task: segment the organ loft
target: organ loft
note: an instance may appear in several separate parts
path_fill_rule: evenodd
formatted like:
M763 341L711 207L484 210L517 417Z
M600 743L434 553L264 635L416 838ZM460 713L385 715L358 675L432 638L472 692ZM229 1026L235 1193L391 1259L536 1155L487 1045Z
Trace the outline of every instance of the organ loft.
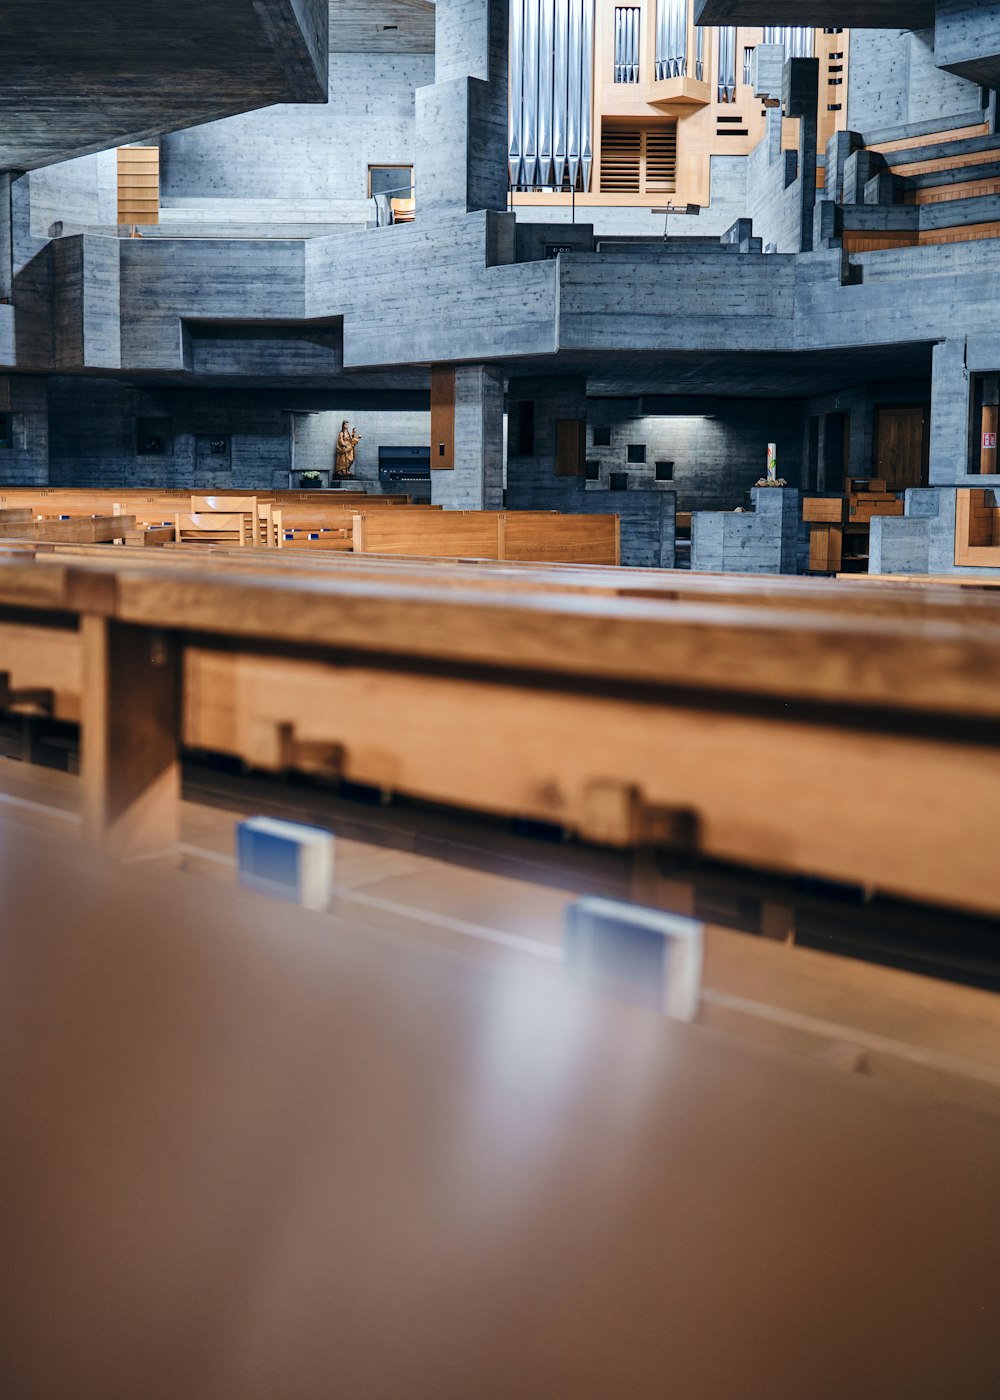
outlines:
M0 1395L51 1400L563 1400L848 1397L995 1400L1000 1379L1000 876L995 847L1000 818L1000 352L992 302L1000 264L1000 43L986 3L877 0L163 0L11 1L0 8L4 77L0 164L0 1167Z

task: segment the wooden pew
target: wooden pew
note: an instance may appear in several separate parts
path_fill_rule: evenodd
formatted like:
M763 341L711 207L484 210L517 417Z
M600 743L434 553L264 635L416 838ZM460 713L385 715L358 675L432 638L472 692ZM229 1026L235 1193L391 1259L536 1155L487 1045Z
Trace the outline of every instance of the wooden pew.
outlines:
M497 512L451 511L426 515L403 512L356 513L353 518L353 549L355 553L399 554L450 557L469 555L491 559L500 558L500 516Z
M816 611L876 617L930 617L995 626L999 616L989 592L991 580L944 576L942 588L921 585L920 579L900 575L894 588L890 576L845 575L838 582L802 577L696 573L682 571L562 564L352 554L345 540L340 552L319 541L310 548L297 541L287 546L280 556L255 554L251 567L324 577L333 572L370 578L385 577L400 583L489 592L585 592L591 595L665 601L715 602L737 607L774 607L786 611ZM179 546L153 556L147 562L182 567L192 557L216 570L247 571L248 561L244 551L220 545ZM44 546L54 554L85 560L119 557L110 546Z
M615 565L619 563L619 518L615 516L580 516L543 512L448 512L429 518L408 511L376 514L361 512L354 516L353 552L421 556L580 562Z
M135 529L136 524L134 516L115 515L113 516L38 518L0 524L0 539L87 543L98 543L122 539L129 532Z
M179 512L174 517L175 539L182 544L205 543L233 544L243 547L256 545L256 513L252 518L244 511L232 512L210 511L205 513Z
M1000 629L957 606L952 620L933 613L865 616L852 607L816 608L609 596L589 591L479 590L344 567L320 576L286 567L255 567L266 551L254 551L252 570L212 566L85 563L59 556L0 563L0 605L16 610L3 623L24 628L25 609L39 612L39 625L22 638L9 685L24 692L39 685L32 662L34 642L52 647L53 619L79 618L79 625L60 622L66 655L81 664L83 730L107 737L84 747L92 832L113 847L151 844L150 831L168 832L176 799L172 778L180 746L232 754L256 768L316 772L449 805L554 823L602 845L683 844L713 861L842 881L925 902L1000 914L1000 875L992 852L1000 808L1000 754L993 735L1000 715ZM179 711L156 712L179 675L184 677ZM863 802L842 781L847 770L864 778ZM888 584L870 592L890 603Z
M372 930L157 870L116 868L4 825L0 862L5 899L5 1016L0 1088L7 1118L2 1199L4 1370L9 1395L246 1398L250 1371L258 1395L470 1400L473 1396L702 1400L706 1397L991 1396L996 1376L997 1127L971 1112L948 1113L855 1074L790 1058L517 971L405 946ZM233 1332L248 1312L267 1324Z

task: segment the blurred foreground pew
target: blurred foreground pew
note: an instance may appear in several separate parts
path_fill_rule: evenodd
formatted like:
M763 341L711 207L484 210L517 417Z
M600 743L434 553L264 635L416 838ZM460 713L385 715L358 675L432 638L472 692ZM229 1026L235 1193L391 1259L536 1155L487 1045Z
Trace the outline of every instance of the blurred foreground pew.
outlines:
M112 867L4 826L0 846L3 929L0 1196L0 1392L49 1400L321 1400L334 1394L376 1400L530 1400L738 1396L742 1399L946 1396L994 1400L997 1357L1000 1135L994 1124L931 1109L864 1077L792 1060L543 979L428 953L299 911L165 874Z

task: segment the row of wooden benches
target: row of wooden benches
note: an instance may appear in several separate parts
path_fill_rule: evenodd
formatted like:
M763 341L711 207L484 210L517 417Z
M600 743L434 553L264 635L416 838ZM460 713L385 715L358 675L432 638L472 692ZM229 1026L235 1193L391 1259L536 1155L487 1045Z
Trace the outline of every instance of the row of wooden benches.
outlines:
M126 557L120 547L22 546L0 554L0 646L6 705L82 723L90 831L113 847L131 851L174 839L180 747L235 755L253 768L314 772L457 807L551 822L592 841L628 846L684 844L713 860L842 881L932 903L1000 914L1000 876L993 852L1000 813L1000 602L993 591L926 584L684 575L663 571L293 555L268 551L147 551Z
M128 545L207 544L238 547L261 546L293 550L561 561L607 564L619 563L619 523L617 515L579 516L537 511L449 511L403 503L390 498L364 498L360 508L346 501L338 491L305 500L275 501L254 496L191 496L182 512L172 498L99 497L94 493L32 498L30 504L14 503L12 496L0 496L0 538L75 543L122 541Z

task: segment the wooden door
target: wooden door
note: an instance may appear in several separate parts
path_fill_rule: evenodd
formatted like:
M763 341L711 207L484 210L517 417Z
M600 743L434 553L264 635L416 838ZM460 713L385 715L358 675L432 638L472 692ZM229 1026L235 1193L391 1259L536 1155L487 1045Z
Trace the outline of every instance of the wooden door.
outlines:
M431 445L430 464L432 469L443 470L453 470L455 466L455 371L453 367L443 366L431 366Z
M906 488L927 485L928 478L929 435L928 430L929 406L925 404L911 405L885 405L877 407L875 422L873 476L885 480L888 491L900 491Z

